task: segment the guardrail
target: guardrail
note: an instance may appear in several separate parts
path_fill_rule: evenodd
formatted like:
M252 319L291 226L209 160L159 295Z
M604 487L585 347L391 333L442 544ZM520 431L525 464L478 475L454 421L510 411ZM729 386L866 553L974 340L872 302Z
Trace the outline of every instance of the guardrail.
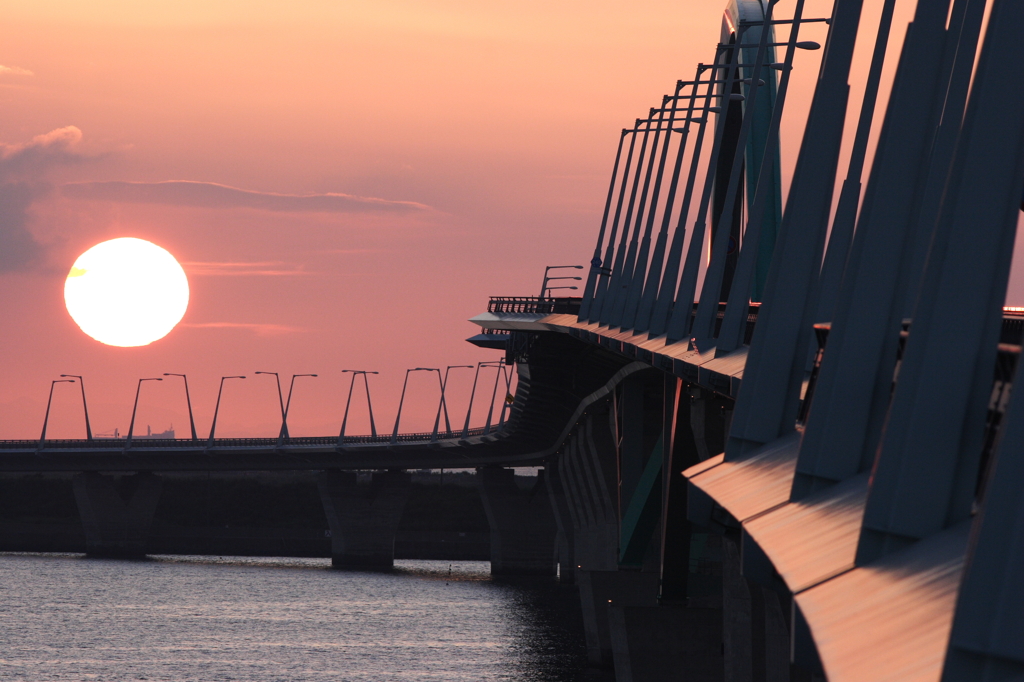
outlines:
M576 297L560 298L520 297L502 297L491 296L487 311L491 313L516 313L539 314L578 314L583 299Z
M321 436L317 437L292 437L281 440L277 438L216 438L212 447L241 448L275 448L279 446L337 446L338 436ZM93 440L81 439L45 439L44 448L65 449L123 449L127 443L126 438L94 438ZM129 449L164 449L205 447L209 439L176 438L172 439L134 438ZM497 426L472 428L467 431L461 429L448 432L442 431L437 432L437 440L448 440L487 435L496 435L500 430ZM344 445L390 443L393 439L392 434L379 434L375 436L365 435L344 436ZM0 450L18 450L39 448L39 439L26 440L0 440ZM428 443L432 441L433 432L398 433L397 442L402 443L417 442Z

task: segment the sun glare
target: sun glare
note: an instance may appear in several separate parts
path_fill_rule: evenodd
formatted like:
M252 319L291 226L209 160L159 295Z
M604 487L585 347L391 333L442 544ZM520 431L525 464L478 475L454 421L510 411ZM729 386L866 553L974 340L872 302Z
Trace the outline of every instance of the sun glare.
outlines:
M168 251L150 242L134 238L119 238L97 244L80 255L72 267L65 282L64 295L67 311L83 332L104 344L123 347L147 345L167 335L184 316L189 302L188 280L181 266Z

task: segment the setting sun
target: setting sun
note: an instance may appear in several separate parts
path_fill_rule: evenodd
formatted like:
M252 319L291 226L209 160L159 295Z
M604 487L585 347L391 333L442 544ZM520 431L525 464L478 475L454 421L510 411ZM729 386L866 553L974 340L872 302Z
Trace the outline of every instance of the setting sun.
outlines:
M123 347L147 345L167 335L183 317L189 303L189 288L186 276L180 265L168 251L150 242L134 238L119 238L97 244L78 257L67 276L64 289L66 307L73 320L88 335L104 344Z

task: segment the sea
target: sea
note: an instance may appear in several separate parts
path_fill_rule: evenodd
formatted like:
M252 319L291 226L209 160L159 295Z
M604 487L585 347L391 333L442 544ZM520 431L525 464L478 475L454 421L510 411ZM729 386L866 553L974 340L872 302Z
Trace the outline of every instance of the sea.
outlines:
M50 681L61 680L212 682L217 681L469 681L604 682L609 674L588 668L576 589L549 579L504 581L491 578L488 562L397 561L393 573L334 571L328 559L160 556L134 561L97 559L78 555L0 554L0 680Z

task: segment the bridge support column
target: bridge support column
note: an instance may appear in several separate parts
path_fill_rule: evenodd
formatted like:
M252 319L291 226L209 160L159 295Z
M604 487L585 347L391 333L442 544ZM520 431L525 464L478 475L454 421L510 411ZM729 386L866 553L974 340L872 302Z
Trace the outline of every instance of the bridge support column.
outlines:
M98 556L139 557L144 556L147 537L162 490L162 480L150 471L122 477L118 482L111 476L104 476L97 472L85 472L73 478L73 488L86 540L87 554Z
M357 485L357 473L328 470L318 476L317 483L324 509L330 526L332 542L332 564L334 568L380 570L393 569L395 536L411 487L411 475L403 471L375 472L369 485Z
M577 570L577 579L579 586L585 638L588 652L588 659L591 663L610 666L613 662L613 650L608 608L613 606L632 607L656 607L659 576L654 573L634 571L621 571Z
M608 619L616 682L658 682L682 679L704 682L723 682L723 660L721 631L722 613L721 609L705 608L624 606L608 604ZM782 682L774 678L765 678L775 682Z
M557 528L546 487L545 470L540 470L534 488L528 491L520 490L514 479L514 470L497 467L486 467L478 470L482 502L489 522L491 534L491 575L525 575L554 576L556 572L555 557L555 543Z
M557 529L555 544L556 559L558 566L559 582L570 584L575 582L576 565L575 556L575 528L569 508L564 482L556 466L545 469L548 494Z

